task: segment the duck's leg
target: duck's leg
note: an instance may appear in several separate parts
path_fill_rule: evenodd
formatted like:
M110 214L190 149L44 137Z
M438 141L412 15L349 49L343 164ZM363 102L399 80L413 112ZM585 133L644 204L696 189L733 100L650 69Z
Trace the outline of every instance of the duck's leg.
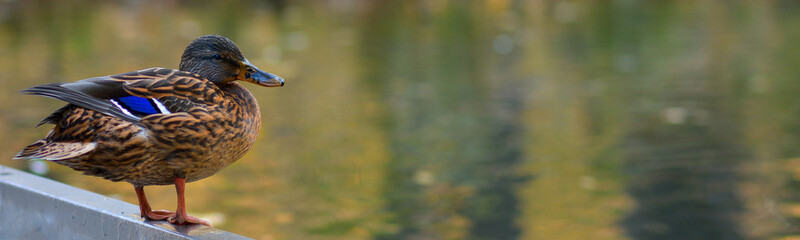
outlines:
M207 225L211 227L210 223L204 220L190 216L186 213L185 198L184 194L185 188L185 179L179 177L174 180L174 184L176 188L178 202L178 206L176 212L168 217L168 221L174 224L186 224L190 223Z
M152 211L150 206L147 200L142 186L134 186L138 201L142 217L146 219L155 220L165 220L175 213L164 210L160 210Z

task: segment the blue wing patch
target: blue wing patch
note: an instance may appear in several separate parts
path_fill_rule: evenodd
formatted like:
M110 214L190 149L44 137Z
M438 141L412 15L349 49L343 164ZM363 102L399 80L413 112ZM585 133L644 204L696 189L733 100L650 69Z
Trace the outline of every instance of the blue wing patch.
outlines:
M126 113L138 117L142 117L153 114L163 113L165 112L160 111L159 105L155 99L144 98L133 96L125 96L127 97L116 98L112 100L116 105Z

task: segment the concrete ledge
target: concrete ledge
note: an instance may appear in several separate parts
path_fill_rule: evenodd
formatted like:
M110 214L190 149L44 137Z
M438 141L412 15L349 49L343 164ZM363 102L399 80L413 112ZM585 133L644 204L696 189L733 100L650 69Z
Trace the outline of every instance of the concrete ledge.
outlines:
M201 225L182 226L169 224L165 221L144 221L140 218L138 206L104 196L0 165L0 239L249 239L238 235Z

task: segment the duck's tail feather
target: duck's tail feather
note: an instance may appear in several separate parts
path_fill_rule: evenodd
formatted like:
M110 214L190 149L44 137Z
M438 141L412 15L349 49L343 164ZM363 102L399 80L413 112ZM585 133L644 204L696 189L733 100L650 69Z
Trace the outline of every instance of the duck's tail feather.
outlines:
M96 146L96 143L90 142L86 143L74 142L54 142L46 139L42 139L26 147L13 158L16 159L24 159L39 160L58 161L78 157L94 150Z

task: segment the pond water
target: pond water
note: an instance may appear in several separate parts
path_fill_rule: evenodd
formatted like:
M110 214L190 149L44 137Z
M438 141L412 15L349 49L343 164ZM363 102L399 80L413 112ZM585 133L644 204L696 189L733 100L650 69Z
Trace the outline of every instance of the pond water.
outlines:
M9 1L0 4L0 162L136 204L132 186L87 176L58 165L10 160L20 149L44 136L50 128L32 126L64 103L51 99L21 95L17 91L34 85L114 74L156 66L176 68L184 46L201 34L222 34L234 40L253 64L286 79L286 87L268 89L246 84L260 102L264 123L257 145L241 160L212 177L187 185L187 202L190 213L212 221L219 228L258 239L800 239L800 80L800 13L800 4L792 1L468 1L200 1ZM173 187L145 187L154 209L175 209Z

